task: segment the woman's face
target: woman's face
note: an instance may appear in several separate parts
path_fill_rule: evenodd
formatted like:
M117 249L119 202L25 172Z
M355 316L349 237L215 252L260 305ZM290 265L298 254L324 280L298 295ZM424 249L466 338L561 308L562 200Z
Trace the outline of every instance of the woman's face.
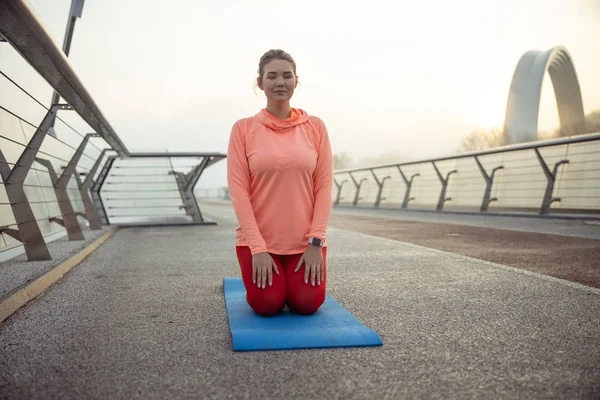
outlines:
M259 86L264 92L268 100L278 102L289 101L293 95L297 82L297 78L294 74L292 64L286 60L274 59L265 65L262 81L259 82Z

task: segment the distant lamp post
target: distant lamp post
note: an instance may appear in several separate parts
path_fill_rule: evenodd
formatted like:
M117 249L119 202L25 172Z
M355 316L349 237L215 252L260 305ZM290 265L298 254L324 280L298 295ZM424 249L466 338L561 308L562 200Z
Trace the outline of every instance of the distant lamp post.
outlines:
M64 39L63 44L63 51L68 58L70 49L76 21L77 18L81 18L84 4L84 0L72 0L71 7L68 20ZM48 134L54 137L57 137L54 129L55 115L51 122L50 128L48 130ZM54 91L51 102L51 105L58 104L59 98L59 94Z

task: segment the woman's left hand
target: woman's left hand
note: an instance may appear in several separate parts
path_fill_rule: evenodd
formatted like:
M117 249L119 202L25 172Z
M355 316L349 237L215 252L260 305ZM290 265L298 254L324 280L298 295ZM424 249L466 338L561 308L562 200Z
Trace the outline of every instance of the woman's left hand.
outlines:
M309 274L312 286L316 284L319 285L324 279L324 264L322 250L320 246L309 245L308 249L304 252L294 272L298 272L304 263L305 265L304 280L306 285L308 284L309 278Z

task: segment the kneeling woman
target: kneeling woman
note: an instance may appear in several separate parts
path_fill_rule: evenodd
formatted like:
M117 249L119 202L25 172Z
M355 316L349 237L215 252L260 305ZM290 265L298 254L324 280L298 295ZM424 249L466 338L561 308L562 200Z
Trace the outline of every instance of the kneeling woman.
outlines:
M239 223L236 233L236 250L249 305L258 313L267 316L278 314L287 304L291 311L303 314L313 314L325 301L326 275L326 232L332 205L333 161L328 133L322 120L299 109L291 108L290 101L298 82L295 62L289 54L281 50L270 50L260 58L257 84L267 97L267 106L254 116L238 120L233 126L229 142L227 161L227 174L230 197Z

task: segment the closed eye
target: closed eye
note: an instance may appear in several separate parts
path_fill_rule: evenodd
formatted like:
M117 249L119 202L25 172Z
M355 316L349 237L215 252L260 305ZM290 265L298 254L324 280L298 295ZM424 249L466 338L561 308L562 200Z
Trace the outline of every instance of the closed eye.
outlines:
M274 79L278 76L277 75L273 73L270 73L266 75L267 79ZM289 79L293 78L293 74L291 73L286 73L282 76L286 79Z

